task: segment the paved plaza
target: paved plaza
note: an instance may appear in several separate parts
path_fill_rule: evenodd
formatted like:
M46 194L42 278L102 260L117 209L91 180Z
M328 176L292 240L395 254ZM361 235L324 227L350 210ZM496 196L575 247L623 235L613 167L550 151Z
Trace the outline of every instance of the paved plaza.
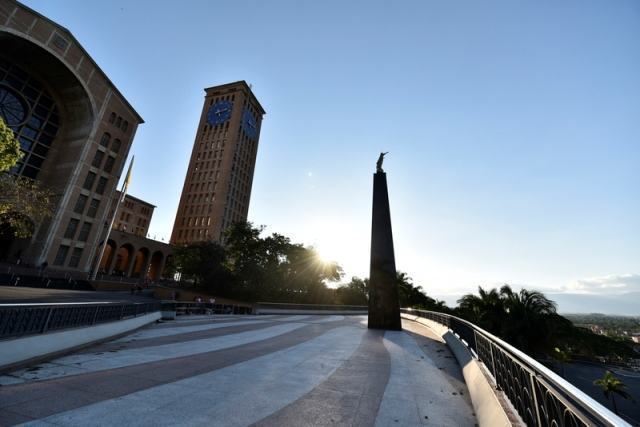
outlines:
M276 315L272 316L195 316L149 326L120 339L90 347L76 353L8 374L0 377L0 425L131 425L302 426L309 425L390 426L429 425L474 426L476 421L459 365L442 340L421 324L403 320L403 332L367 330L365 316L339 316Z

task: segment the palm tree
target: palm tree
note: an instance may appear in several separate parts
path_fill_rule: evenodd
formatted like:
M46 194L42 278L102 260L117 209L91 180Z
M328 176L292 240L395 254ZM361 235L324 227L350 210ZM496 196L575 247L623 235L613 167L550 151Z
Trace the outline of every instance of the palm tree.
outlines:
M603 377L594 381L593 384L600 386L607 400L611 397L613 408L615 413L618 414L618 411L615 400L615 393L625 399L631 399L633 400L630 394L624 390L626 386L622 381L615 377L613 375L610 371L606 371Z
M507 314L505 321L501 325L501 336L509 342L529 354L542 353L550 342L548 323L549 317L556 314L556 304L544 296L541 292L522 289L518 292L514 292L508 285L504 285L499 292Z
M495 288L488 291L479 286L477 296L473 294L466 294L457 301L459 305L460 310L466 318L493 333L499 333L500 329L500 325L503 321L505 317L505 311L503 301Z

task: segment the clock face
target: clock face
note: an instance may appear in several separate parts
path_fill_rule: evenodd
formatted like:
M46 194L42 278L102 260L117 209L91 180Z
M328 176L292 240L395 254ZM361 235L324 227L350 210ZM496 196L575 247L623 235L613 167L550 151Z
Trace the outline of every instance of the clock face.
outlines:
M231 113L233 105L231 101L218 101L210 107L207 116L207 120L210 125L215 126L221 124L225 122L231 118Z
M245 108L243 112L243 118L242 122L243 128L245 132L251 139L255 139L257 135L257 124L256 120L248 109Z

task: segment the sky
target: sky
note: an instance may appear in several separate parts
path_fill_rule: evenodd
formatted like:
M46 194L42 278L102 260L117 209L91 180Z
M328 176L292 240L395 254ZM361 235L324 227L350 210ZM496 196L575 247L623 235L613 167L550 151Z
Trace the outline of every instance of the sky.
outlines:
M153 0L90 2L82 0L29 0L24 3L69 29L144 119L130 152L137 157L129 193L157 205L149 235L169 240L203 102L205 87L246 79L267 112L262 126L248 220L318 249L325 257L340 262L346 278L368 276L372 183L378 153L389 151L384 163L389 188L397 267L411 276L428 293L453 305L461 294L506 283L547 292L565 312L593 311L640 315L640 4L637 0L423 1L171 1Z

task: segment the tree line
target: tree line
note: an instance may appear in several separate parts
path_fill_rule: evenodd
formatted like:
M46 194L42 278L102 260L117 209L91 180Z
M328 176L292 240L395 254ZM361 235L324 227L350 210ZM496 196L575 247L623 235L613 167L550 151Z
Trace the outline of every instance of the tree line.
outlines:
M345 283L339 284L344 274L339 264L323 260L314 248L291 242L289 238L277 233L263 236L264 229L247 222L237 222L226 230L223 245L207 242L175 247L169 271L180 274L181 281L217 296L252 302L266 301L271 302L315 304L368 305L368 279L356 277ZM591 358L601 356L621 359L634 356L632 349L627 345L578 327L557 312L556 304L540 292L526 289L515 291L508 285L489 290L479 287L477 294L467 294L460 298L456 307L451 308L442 302L430 297L405 272L397 272L397 285L401 306L447 313L466 319L533 356L540 357L549 356L559 360L566 354L577 354Z

